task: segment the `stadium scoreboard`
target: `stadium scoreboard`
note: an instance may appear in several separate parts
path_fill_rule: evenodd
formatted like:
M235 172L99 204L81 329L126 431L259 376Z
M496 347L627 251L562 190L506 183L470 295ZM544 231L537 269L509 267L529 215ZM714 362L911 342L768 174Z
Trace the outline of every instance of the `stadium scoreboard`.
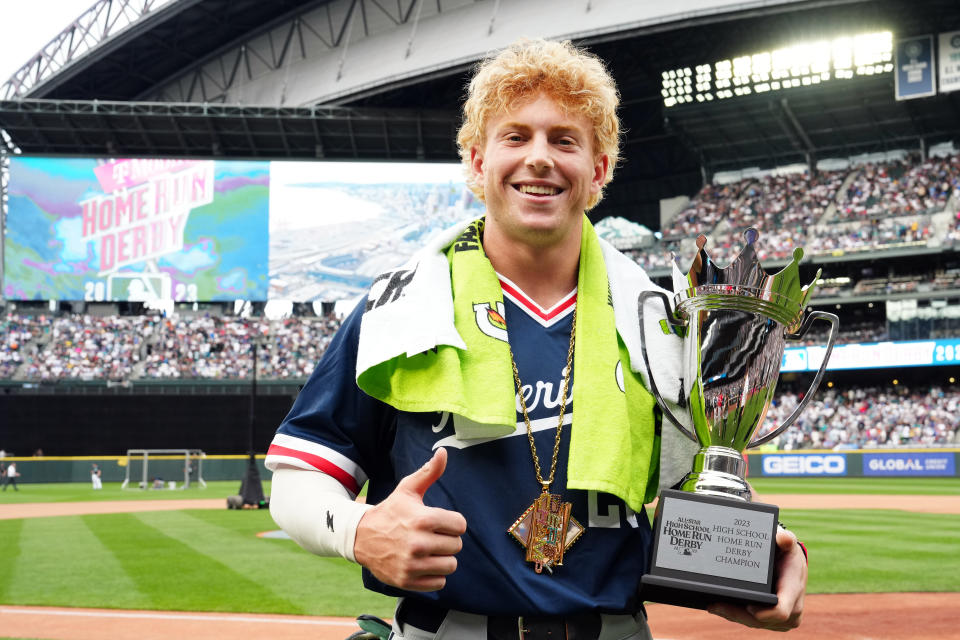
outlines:
M460 163L328 162L134 158L64 158L15 155L11 157L4 235L3 297L12 300L227 302L238 300L331 301L356 298L364 293L378 273L404 263L432 234L482 212L482 205L467 188Z

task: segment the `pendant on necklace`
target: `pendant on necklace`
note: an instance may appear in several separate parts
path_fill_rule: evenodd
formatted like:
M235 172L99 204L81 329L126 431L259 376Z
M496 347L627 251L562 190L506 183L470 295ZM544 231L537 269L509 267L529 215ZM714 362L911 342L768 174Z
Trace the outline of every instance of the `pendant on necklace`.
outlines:
M526 549L526 561L533 562L535 571L540 574L545 567L552 574L553 567L562 565L565 551L583 534L584 528L571 515L572 503L562 501L562 496L544 491L533 503L513 524L507 531Z

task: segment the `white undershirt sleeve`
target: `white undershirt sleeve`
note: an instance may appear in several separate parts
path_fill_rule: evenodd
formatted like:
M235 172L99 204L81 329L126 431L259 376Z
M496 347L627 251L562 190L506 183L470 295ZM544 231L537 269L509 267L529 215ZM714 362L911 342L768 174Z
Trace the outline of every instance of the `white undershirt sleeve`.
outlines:
M355 563L354 545L358 523L370 505L354 501L346 489L333 477L322 472L285 467L280 467L273 472L270 502L270 512L275 522L303 548L312 553L323 556L341 556Z

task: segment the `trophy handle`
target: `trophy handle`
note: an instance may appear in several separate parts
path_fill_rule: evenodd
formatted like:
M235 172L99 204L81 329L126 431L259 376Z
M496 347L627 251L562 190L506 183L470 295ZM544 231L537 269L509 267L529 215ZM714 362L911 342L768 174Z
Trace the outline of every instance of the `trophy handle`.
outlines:
M646 301L650 298L658 298L663 304L666 314L666 320L671 326L678 327L686 326L682 321L678 320L671 309L668 297L661 292L649 290L641 292L638 299L638 312L642 354L645 364L652 393L657 401L663 414L685 435L694 442L698 442L696 435L681 423L671 411L658 390L655 382L647 352L644 317L644 308Z
M789 417L776 429L770 433L749 444L747 448L752 448L763 444L776 437L795 422L799 415L810 402L822 379L834 345L839 324L838 315L821 311L813 311L806 318L796 333L786 335L787 339L796 340L802 338L807 332L814 321L821 319L831 323L831 327L826 351L820 367L810 387L804 397Z

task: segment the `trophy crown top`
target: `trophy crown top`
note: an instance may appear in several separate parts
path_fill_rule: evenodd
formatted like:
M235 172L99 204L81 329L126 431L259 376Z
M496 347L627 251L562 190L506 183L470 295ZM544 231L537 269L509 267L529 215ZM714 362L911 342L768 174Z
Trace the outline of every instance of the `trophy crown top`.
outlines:
M688 272L684 274L680 268L680 258L674 253L673 278L675 292L679 295L694 290L709 291L710 295L727 295L759 298L782 307L787 316L792 317L804 309L822 270L818 271L811 283L805 285L800 282L799 264L804 255L803 247L797 247L793 250L792 259L783 269L775 273L768 273L760 263L755 246L761 233L752 226L743 232L744 245L739 254L725 267L718 266L712 259L706 249L707 238L703 233L696 238L697 253Z

